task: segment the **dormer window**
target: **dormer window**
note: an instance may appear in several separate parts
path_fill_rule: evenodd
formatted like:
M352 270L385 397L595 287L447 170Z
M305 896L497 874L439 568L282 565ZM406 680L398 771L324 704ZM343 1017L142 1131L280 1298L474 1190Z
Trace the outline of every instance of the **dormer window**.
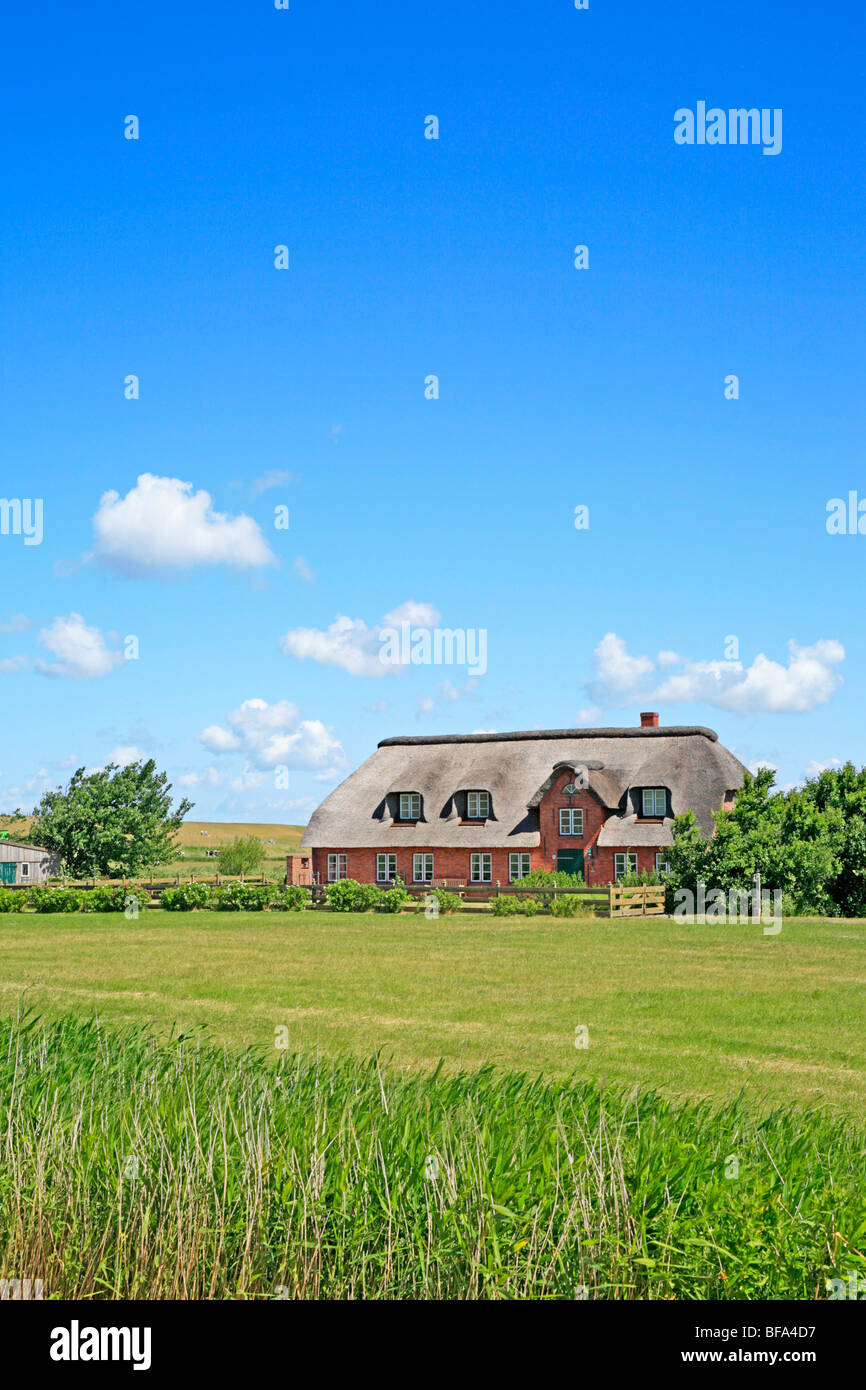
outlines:
M399 794L399 817L401 821L418 821L421 816L421 794L413 792Z
M665 788L643 788L642 793L642 817L647 818L664 818L667 811L667 792Z
M490 800L488 791L476 790L467 792L467 819L474 820L482 820L488 818L490 810Z

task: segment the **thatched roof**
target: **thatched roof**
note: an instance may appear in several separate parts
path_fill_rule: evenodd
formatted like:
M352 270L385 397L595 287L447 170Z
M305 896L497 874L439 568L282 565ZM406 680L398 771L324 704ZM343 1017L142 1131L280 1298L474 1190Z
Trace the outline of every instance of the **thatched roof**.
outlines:
M623 817L623 839L613 841L606 826L602 843L635 844L638 827L627 830L637 810L635 789L645 786L668 786L675 815L692 808L705 833L712 830L712 811L720 809L725 792L742 786L744 766L719 743L716 732L699 726L673 726L666 728L613 728L529 731L512 733L391 738L381 741L375 753L337 787L314 812L301 842L302 847L341 849L418 847L531 848L540 844L538 805L548 784L563 766L585 770L590 788L610 810ZM460 826L461 794L476 789L490 792L491 816L483 825ZM422 820L415 825L393 825L395 798L399 792L419 792L422 797ZM655 844L667 841L657 825L651 827Z

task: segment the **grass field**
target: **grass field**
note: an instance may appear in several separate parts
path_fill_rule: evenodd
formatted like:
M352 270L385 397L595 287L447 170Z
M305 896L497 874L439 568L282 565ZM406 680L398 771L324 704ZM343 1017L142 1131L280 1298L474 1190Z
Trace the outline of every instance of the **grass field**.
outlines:
M0 1021L0 1268L43 1280L45 1298L548 1298L825 1299L828 1280L866 1274L862 1130L823 1116L784 1111L759 1122L742 1106L673 1105L652 1094L626 1094L585 1081L549 1084L497 1071L400 1077L368 1062L296 1058L284 1053L277 1068L252 1051L237 1055L192 1037L158 1044L141 1031L68 1020L45 1027L28 1018Z
M495 919L468 915L429 920L420 915L173 913L153 909L134 922L115 915L0 917L0 1012L9 1018L21 997L47 1018L71 1012L120 1024L153 1022L160 1031L205 1024L214 1040L235 1046L258 1045L276 1059L275 1029L285 1027L290 1048L334 1058L377 1054L396 1068L470 1068L486 1063L554 1078L579 1077L624 1086L649 1085L672 1097L727 1099L741 1092L755 1110L787 1102L826 1106L838 1114L866 1115L866 921L787 920L779 937L765 937L756 926L691 926L670 920ZM580 1027L586 1027L588 1047L577 1048Z

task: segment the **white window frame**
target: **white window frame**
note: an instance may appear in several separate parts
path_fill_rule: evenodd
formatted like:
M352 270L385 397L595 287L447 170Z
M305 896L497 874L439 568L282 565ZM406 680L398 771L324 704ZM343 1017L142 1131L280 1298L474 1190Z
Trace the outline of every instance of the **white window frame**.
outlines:
M347 877L347 856L345 853L336 852L327 854L327 874L328 882L334 882L342 880Z
M663 818L667 810L667 793L664 787L642 788L642 817L647 818ZM650 805L652 809L648 809L648 797ZM661 810L657 809L660 801Z
M515 882L519 881L531 872L531 852L509 852L509 882Z
M399 818L402 820L414 821L420 819L421 815L421 794L413 792L411 793L400 793L399 798Z
M413 857L413 883L431 883L434 876L434 858L432 853L424 852L414 852ZM419 860L420 862L420 873L419 870Z
M19 865L22 879L25 877L30 878L30 864L25 861L19 861Z
M490 853L484 852L473 852L470 856L470 883L490 883L492 879L492 859Z
M559 835L572 837L584 835L584 813L582 808L564 807L559 809ZM579 828L575 829L575 823Z
M467 819L476 820L488 819L490 812L490 801L489 792L482 790L467 791Z
M656 852L655 857L655 866L656 872L663 873L670 873L670 864L665 857L664 852Z
M397 875L396 862L396 854L388 852L377 853L377 883L392 882L396 879ZM383 866L383 861L385 861L385 873L382 872Z
M638 873L638 857L636 852L619 852L614 854L614 878L616 882L623 876L629 873Z

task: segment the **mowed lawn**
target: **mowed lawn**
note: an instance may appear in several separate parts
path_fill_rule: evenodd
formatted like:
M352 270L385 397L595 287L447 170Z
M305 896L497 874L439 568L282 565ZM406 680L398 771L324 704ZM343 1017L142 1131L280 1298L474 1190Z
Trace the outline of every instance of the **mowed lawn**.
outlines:
M22 999L45 1017L67 1012L114 1021L152 1021L161 1032L204 1024L215 1039L234 1045L257 1044L277 1055L274 1030L285 1027L290 1049L327 1055L379 1053L397 1067L473 1067L485 1062L548 1076L587 1075L615 1084L655 1086L674 1096L727 1098L741 1091L760 1109L792 1101L866 1115L866 921L787 920L778 937L765 937L759 926L688 925L665 919L625 920L497 919L467 914L430 921L419 915L175 913L150 910L135 923L117 915L0 916L0 1008L8 1015ZM576 1048L581 1028L587 1029L588 1047Z

